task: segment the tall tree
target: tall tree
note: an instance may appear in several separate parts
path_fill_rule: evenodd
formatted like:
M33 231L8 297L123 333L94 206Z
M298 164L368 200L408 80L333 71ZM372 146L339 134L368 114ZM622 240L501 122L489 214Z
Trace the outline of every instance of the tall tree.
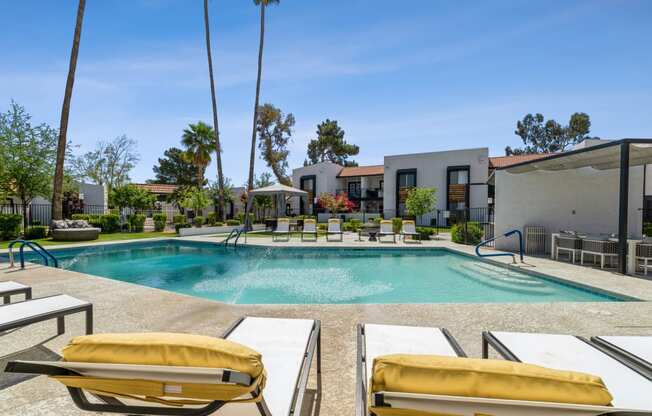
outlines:
M528 113L522 120L517 122L517 127L515 134L521 137L525 147L512 149L509 145L505 149L506 155L512 155L542 153L551 153L562 152L586 139L593 138L589 136L591 123L588 115L584 113L575 113L571 116L567 126L563 126L553 119L545 120L542 114L538 113L534 115Z
M214 148L214 132L212 127L200 121L195 124L190 124L188 128L184 129L182 140L182 144L186 147L188 160L192 162L196 169L196 175L199 187L204 186L205 170L211 160L211 154Z
M317 138L309 141L307 154L308 158L304 163L304 165L314 164L327 161L346 166L357 166L357 163L348 157L359 154L359 148L357 145L349 144L344 140L345 132L338 125L338 121L327 119L317 126Z
M264 45L265 23L265 11L267 6L271 4L279 4L280 0L254 0L254 4L260 7L260 31L259 44L256 88L253 119L252 126L250 161L247 188L249 190L253 189L254 185L254 169L255 161L256 139L256 129L258 116L260 89L262 70L262 62Z
M226 220L225 200L224 189L224 179L222 167L221 152L222 152L219 135L219 130L216 95L214 81L210 36L210 31L208 7L208 0L204 0L204 14L205 34L208 65L210 85L213 116L213 124L215 135L215 149L216 155L219 190L219 196L218 200L223 222Z
M287 146L290 141L295 120L291 113L284 115L280 109L268 103L259 108L258 113L257 131L258 133L258 145L261 151L261 158L265 160L279 182L285 185L291 186L292 182L286 171L289 165L287 160L289 153Z
M164 157L158 159L158 166L154 166L153 170L156 176L154 180L149 182L155 183L197 186L198 182L196 177L197 171L194 165L188 161L189 158L184 150L174 147L167 149L164 153Z
M76 21L67 79L62 108L55 168L53 186L52 209L52 219L60 221L63 217L63 209L62 205L63 199L64 175L64 166L67 147L67 133L69 114L79 48L85 5L85 0L79 0L78 5Z
M109 192L116 187L124 185L130 180L129 173L134 168L140 157L136 150L136 141L127 137L126 135L121 135L110 141L99 141L96 146L96 149L81 156L72 159L72 163L73 171L79 179L90 180L99 185L106 185Z

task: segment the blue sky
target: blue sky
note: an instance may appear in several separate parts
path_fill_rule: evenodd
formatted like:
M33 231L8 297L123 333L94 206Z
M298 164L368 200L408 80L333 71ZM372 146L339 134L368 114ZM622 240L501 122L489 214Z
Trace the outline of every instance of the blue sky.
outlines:
M573 111L588 112L593 122L592 134L607 138L652 137L652 1L479 1L283 0L268 11L261 101L273 103L297 117L290 158L292 168L301 165L318 123L326 118L336 119L345 130L347 140L362 147L357 160L362 164L381 164L383 155L473 147L489 147L491 155L502 155L505 145L518 146L520 139L513 133L516 121L531 111L565 122ZM90 150L96 141L124 134L138 140L141 161L131 176L137 182L153 177L152 167L166 148L179 145L181 132L188 123L212 119L203 35L203 0L87 0L68 138L78 145L77 153ZM2 2L0 33L4 45L0 58L0 109L5 110L12 98L27 108L36 121L58 125L76 11L76 0ZM246 181L258 42L258 11L249 0L211 0L210 5L214 57L225 174L238 185ZM257 173L265 170L263 160L257 159ZM210 166L206 176L215 177L215 165Z

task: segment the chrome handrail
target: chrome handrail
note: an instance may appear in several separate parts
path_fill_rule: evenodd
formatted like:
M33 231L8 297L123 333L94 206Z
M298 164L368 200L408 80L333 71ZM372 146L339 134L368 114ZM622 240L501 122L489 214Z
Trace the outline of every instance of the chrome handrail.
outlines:
M59 268L58 260L55 256L35 241L23 240L15 240L10 242L8 248L9 252L10 268L15 266L14 265L13 246L20 243L19 251L19 255L21 267L23 269L25 268L24 249L25 245L30 248L41 257L44 261L46 266L49 266L49 259L51 259L55 267Z

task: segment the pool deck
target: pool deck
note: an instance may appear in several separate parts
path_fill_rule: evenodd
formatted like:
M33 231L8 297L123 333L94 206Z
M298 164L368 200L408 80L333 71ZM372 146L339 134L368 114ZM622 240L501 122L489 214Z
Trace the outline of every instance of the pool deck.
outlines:
M353 415L355 367L355 325L359 322L447 327L470 356L480 357L481 331L488 330L561 333L583 335L652 335L652 302L625 302L529 304L319 305L232 305L70 271L33 265L24 270L10 269L3 262L0 266L0 281L13 280L32 286L35 297L64 293L90 301L95 305L95 332L166 331L218 335L236 318L243 315L270 316L320 319L322 323L324 394L321 414L327 416ZM0 415L86 415L75 408L63 387L42 376L2 389L4 379L0 375ZM0 367L8 358L25 359L42 359L61 349L71 337L83 334L83 315L74 315L67 318L66 334L57 337L55 321L40 323L0 335ZM611 272L572 265L541 258L527 257L522 269L539 272L607 291L652 301L652 281L622 276ZM418 244L363 242L354 241L358 236L347 235L342 243L327 243L333 247L408 247L417 248L442 247L469 254L473 254L473 248L456 245L445 239ZM297 237L288 243L271 243L271 237L249 237L247 243L280 246L325 246L323 239L318 243L301 243ZM219 242L221 237L186 237L184 240ZM505 257L494 260L504 263L512 261Z

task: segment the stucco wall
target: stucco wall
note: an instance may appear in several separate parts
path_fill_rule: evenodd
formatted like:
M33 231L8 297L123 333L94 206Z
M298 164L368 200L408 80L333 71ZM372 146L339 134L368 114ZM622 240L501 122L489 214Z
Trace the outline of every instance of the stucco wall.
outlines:
M446 210L446 189L447 167L470 165L470 182L486 184L488 177L488 148L483 148L470 149L416 154L385 156L384 161L385 168L384 175L384 206L386 214L390 214L396 210L396 172L401 169L417 169L417 187L435 187L437 191L437 209ZM482 185L470 186L469 196L470 208L487 207L487 185Z
M298 168L293 170L292 177L293 186L300 189L300 181L301 177L305 176L316 175L316 198L320 194L324 192L334 193L338 189L340 189L339 181L337 177L343 166L328 162L323 162L318 164ZM291 198L292 202L291 201L293 211L298 214L299 212L299 198Z
M496 172L495 234L499 235L513 229L523 230L526 225L543 225L548 233L569 229L592 234L617 233L618 221L619 187L619 170L600 171L590 168L581 169L558 172L535 172L520 174L512 174L500 170ZM643 188L643 167L632 167L630 173L628 231L631 238L640 238L642 225L641 215ZM514 240L497 240L495 247L506 250L516 250L517 244Z

